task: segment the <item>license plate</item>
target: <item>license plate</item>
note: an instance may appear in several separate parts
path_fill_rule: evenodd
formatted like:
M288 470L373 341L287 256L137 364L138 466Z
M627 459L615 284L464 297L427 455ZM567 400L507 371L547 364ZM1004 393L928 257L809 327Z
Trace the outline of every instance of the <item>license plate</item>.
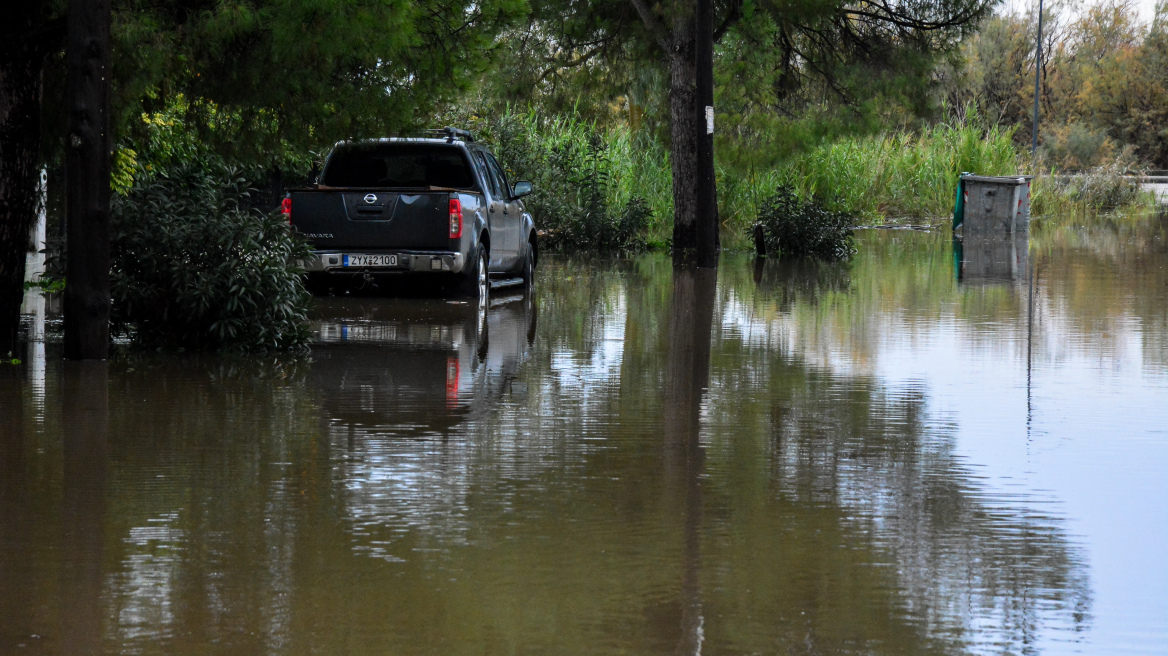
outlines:
M351 255L347 254L343 256L343 267L394 267L398 266L398 256L394 254L392 255Z

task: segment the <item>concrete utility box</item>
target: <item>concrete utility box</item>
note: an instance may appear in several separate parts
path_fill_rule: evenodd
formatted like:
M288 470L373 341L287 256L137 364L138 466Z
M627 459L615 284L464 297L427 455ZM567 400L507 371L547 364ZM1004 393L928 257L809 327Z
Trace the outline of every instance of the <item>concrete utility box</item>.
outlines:
M964 235L968 236L973 234L998 235L1027 234L1029 229L1030 185L1033 176L983 176L963 174L960 179L959 195L955 215L954 227L963 226Z

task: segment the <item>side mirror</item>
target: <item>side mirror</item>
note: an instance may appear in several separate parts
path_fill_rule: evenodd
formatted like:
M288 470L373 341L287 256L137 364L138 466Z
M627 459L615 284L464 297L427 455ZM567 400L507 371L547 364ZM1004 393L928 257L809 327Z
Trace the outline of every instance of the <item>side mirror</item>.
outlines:
M517 181L514 185L514 197L519 198L531 194L533 190L532 182L526 181Z

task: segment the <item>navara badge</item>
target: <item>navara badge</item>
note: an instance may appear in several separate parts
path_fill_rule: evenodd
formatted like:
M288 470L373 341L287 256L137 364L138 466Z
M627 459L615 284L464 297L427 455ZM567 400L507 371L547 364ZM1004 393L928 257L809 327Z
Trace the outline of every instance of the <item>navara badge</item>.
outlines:
M377 202L377 197L375 194L369 193L363 199L366 203L371 204Z

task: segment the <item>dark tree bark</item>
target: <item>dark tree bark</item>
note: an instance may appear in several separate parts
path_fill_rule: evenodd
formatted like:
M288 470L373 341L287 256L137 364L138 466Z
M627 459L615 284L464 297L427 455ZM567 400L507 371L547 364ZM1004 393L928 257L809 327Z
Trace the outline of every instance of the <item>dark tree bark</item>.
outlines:
M700 266L715 265L718 245L718 231L713 162L712 135L706 132L705 107L713 104L712 46L714 34L712 8L708 0L694 0L674 2L668 6L664 22L644 0L630 0L667 58L670 83L671 156L674 210L673 251L677 255L696 252Z
M37 213L41 129L42 73L46 56L59 41L59 25L45 19L45 8L43 2L20 2L5 11L4 25L0 27L0 356L15 348L19 323L19 311L23 296L26 254L30 244L30 231Z
M109 282L110 141L109 126L110 50L110 0L70 0L66 49L67 82L66 101L68 129L66 137L66 222L67 256L64 307L65 331L65 357L71 359L104 359L108 356L110 299Z
M714 158L713 106L714 102L713 57L714 29L712 0L697 0L695 16L695 79L696 89L697 131L694 136L697 174L696 201L697 265L704 267L716 266L718 250L720 245Z
M671 160L674 208L673 249L677 251L694 249L698 246L697 192L698 182L697 149L698 112L694 47L694 23L692 13L675 19L672 38L672 47L669 52L671 140Z

